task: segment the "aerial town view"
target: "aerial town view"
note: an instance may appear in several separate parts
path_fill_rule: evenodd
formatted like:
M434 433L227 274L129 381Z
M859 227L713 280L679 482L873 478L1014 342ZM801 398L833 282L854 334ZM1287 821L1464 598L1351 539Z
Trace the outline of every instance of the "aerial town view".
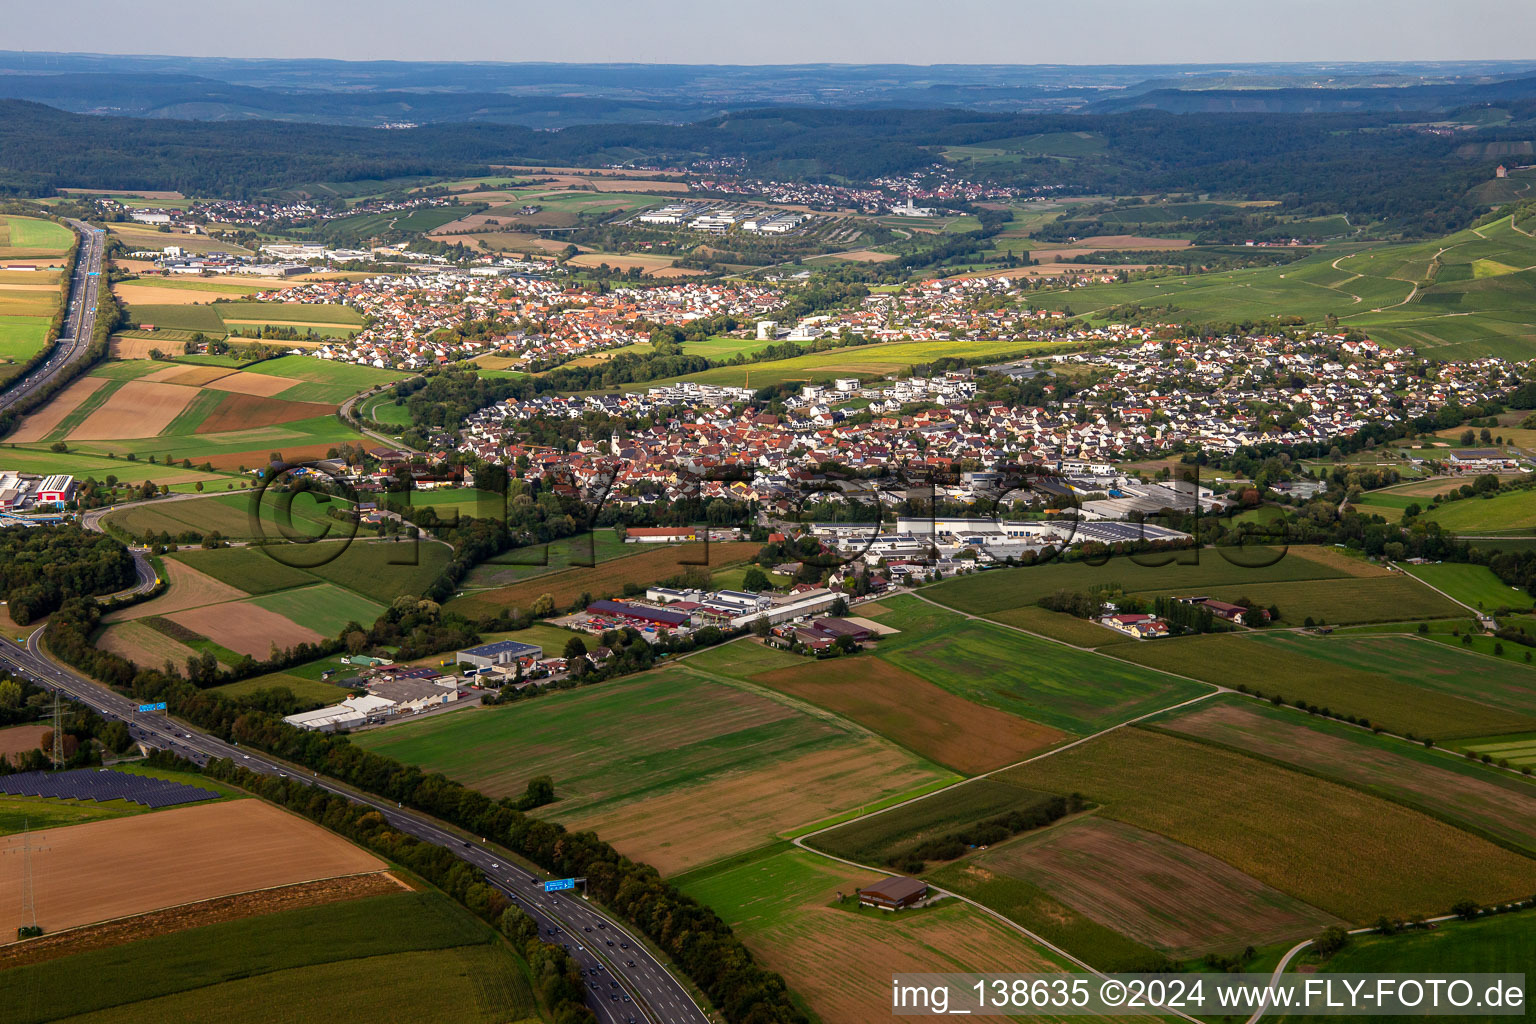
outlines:
M1526 974L1536 974L1536 7L1524 2L1085 0L1073 5L788 0L780 6L274 0L261 7L62 0L6 13L0 38L0 1024L870 1024L897 1017L1296 1024L1352 1016L1531 1022Z

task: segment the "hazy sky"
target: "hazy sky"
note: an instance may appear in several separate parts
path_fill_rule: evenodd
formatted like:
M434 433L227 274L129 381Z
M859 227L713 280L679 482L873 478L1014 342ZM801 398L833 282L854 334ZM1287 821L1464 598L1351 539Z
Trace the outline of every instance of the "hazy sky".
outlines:
M746 3L729 0L542 0L259 0L51 0L26 3L10 0L0 20L0 49L248 57L328 57L337 59L619 61L666 63L1222 63L1248 61L1536 59L1536 0L925 0L771 0Z

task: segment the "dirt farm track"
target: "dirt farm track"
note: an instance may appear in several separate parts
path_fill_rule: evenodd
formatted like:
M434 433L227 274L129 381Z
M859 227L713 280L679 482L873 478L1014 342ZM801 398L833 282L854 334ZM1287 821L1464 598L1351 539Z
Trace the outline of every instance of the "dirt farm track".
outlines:
M276 807L252 798L159 811L33 833L32 864L38 923L49 932L231 894L313 880L383 870L383 862L345 840ZM0 935L14 936L21 920L22 836L0 837Z

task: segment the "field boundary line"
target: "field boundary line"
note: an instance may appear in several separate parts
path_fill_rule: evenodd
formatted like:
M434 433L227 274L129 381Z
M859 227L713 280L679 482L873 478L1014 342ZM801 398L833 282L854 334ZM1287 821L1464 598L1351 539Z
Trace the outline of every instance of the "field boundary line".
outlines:
M69 935L73 933L189 907L194 907L223 900L342 879L363 877L370 875L389 875L395 883L404 886L401 880L392 876L389 868L380 868L370 871L359 871L302 880L224 894L167 906L141 912L64 928L46 933L49 937ZM1 953L30 940L20 939L0 944ZM247 793L248 798L261 799Z

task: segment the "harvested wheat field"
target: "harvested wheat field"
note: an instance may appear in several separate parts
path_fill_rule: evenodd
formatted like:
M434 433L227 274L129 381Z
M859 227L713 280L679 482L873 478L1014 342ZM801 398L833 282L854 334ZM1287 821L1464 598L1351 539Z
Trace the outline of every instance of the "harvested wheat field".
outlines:
M120 335L114 335L109 342L109 358L117 360L128 360L149 359L153 350L164 351L175 343L163 339L127 337Z
M595 268L602 264L623 269L639 266L647 276L690 276L706 273L705 271L674 267L674 257L650 255L589 252L570 258L569 263L575 265Z
M198 394L198 389L170 384L135 380L126 382L99 408L94 411L68 435L70 440L121 440L127 438L142 438L156 436L167 427Z
M175 559L165 559L164 564L169 590L161 596L108 614L103 620L108 623L126 621L150 615L163 615L176 611L240 599L248 596L245 592L213 578Z
M238 893L345 875L376 872L386 866L379 859L343 839L278 808L253 798L178 808L50 830L40 840L48 849L31 857L38 922L48 932ZM22 921L20 893L23 857L0 855L0 934L13 935ZM21 836L0 838L0 853L20 847Z
M337 447L337 441L305 445L271 444L261 448L232 452L225 452L205 457L203 461L217 470L233 470L265 466L269 464L269 454L278 449L289 464L324 459ZM328 406L326 412L333 411Z
M170 614L167 618L213 640L224 647L260 659L267 657L273 645L282 650L302 642L316 642L324 639L322 634L294 622L274 612L251 603L226 603L195 608Z
M135 620L110 624L95 637L94 644L99 649L125 658L142 668L159 668L168 662L179 669L190 658L198 656L198 652L144 623Z
M240 393L228 393L195 430L198 435L230 432L268 426L329 415L335 411L337 406L319 403L290 402Z
M962 698L906 670L867 655L850 668L814 662L753 675L751 681L838 713L937 763L968 775L1004 767L1069 738L1067 733Z
M930 909L892 913L837 904L837 894L847 896L881 876L824 860L798 849L728 867L683 884L686 892L715 909L766 967L782 974L790 986L824 1022L878 1022L890 1016L892 974L925 972L982 973L1054 972L1062 969L1018 932L969 905L949 899Z
M1324 927L1345 922L1261 882L1218 859L1157 834L1097 816L1089 816L1050 828L987 852L969 862L966 871L1026 880L1101 924L1178 958L1198 956L1210 951L1289 942L1318 933Z
M23 418L8 440L16 442L30 442L42 440L85 400L108 382L105 378L85 376L77 379L50 401L46 402L39 410Z
M877 263L885 262L897 259L896 255L868 249L860 249L835 254L835 258L850 261Z
M1185 248L1193 244L1187 239L1126 235L1102 235L1079 238L1075 244L1080 247L1090 249L1111 249L1156 250Z
M177 305L210 304L214 299L230 297L229 292L128 283L118 283L112 287L112 294L127 305Z
M0 728L0 760L39 748L45 735L51 732L51 727L47 725L26 724Z
M626 855L653 865L666 876L759 847L776 836L857 806L861 798L909 790L933 779L933 773L884 742L864 739L778 762L765 771L728 775L629 803L608 813L575 816L565 824L596 831Z
M246 371L237 371L209 381L205 386L210 389L260 397L271 397L302 382L295 379Z
M230 376L232 372L229 368L218 366L190 366L174 364L137 379L153 383L169 383L191 387L200 387L220 378Z

